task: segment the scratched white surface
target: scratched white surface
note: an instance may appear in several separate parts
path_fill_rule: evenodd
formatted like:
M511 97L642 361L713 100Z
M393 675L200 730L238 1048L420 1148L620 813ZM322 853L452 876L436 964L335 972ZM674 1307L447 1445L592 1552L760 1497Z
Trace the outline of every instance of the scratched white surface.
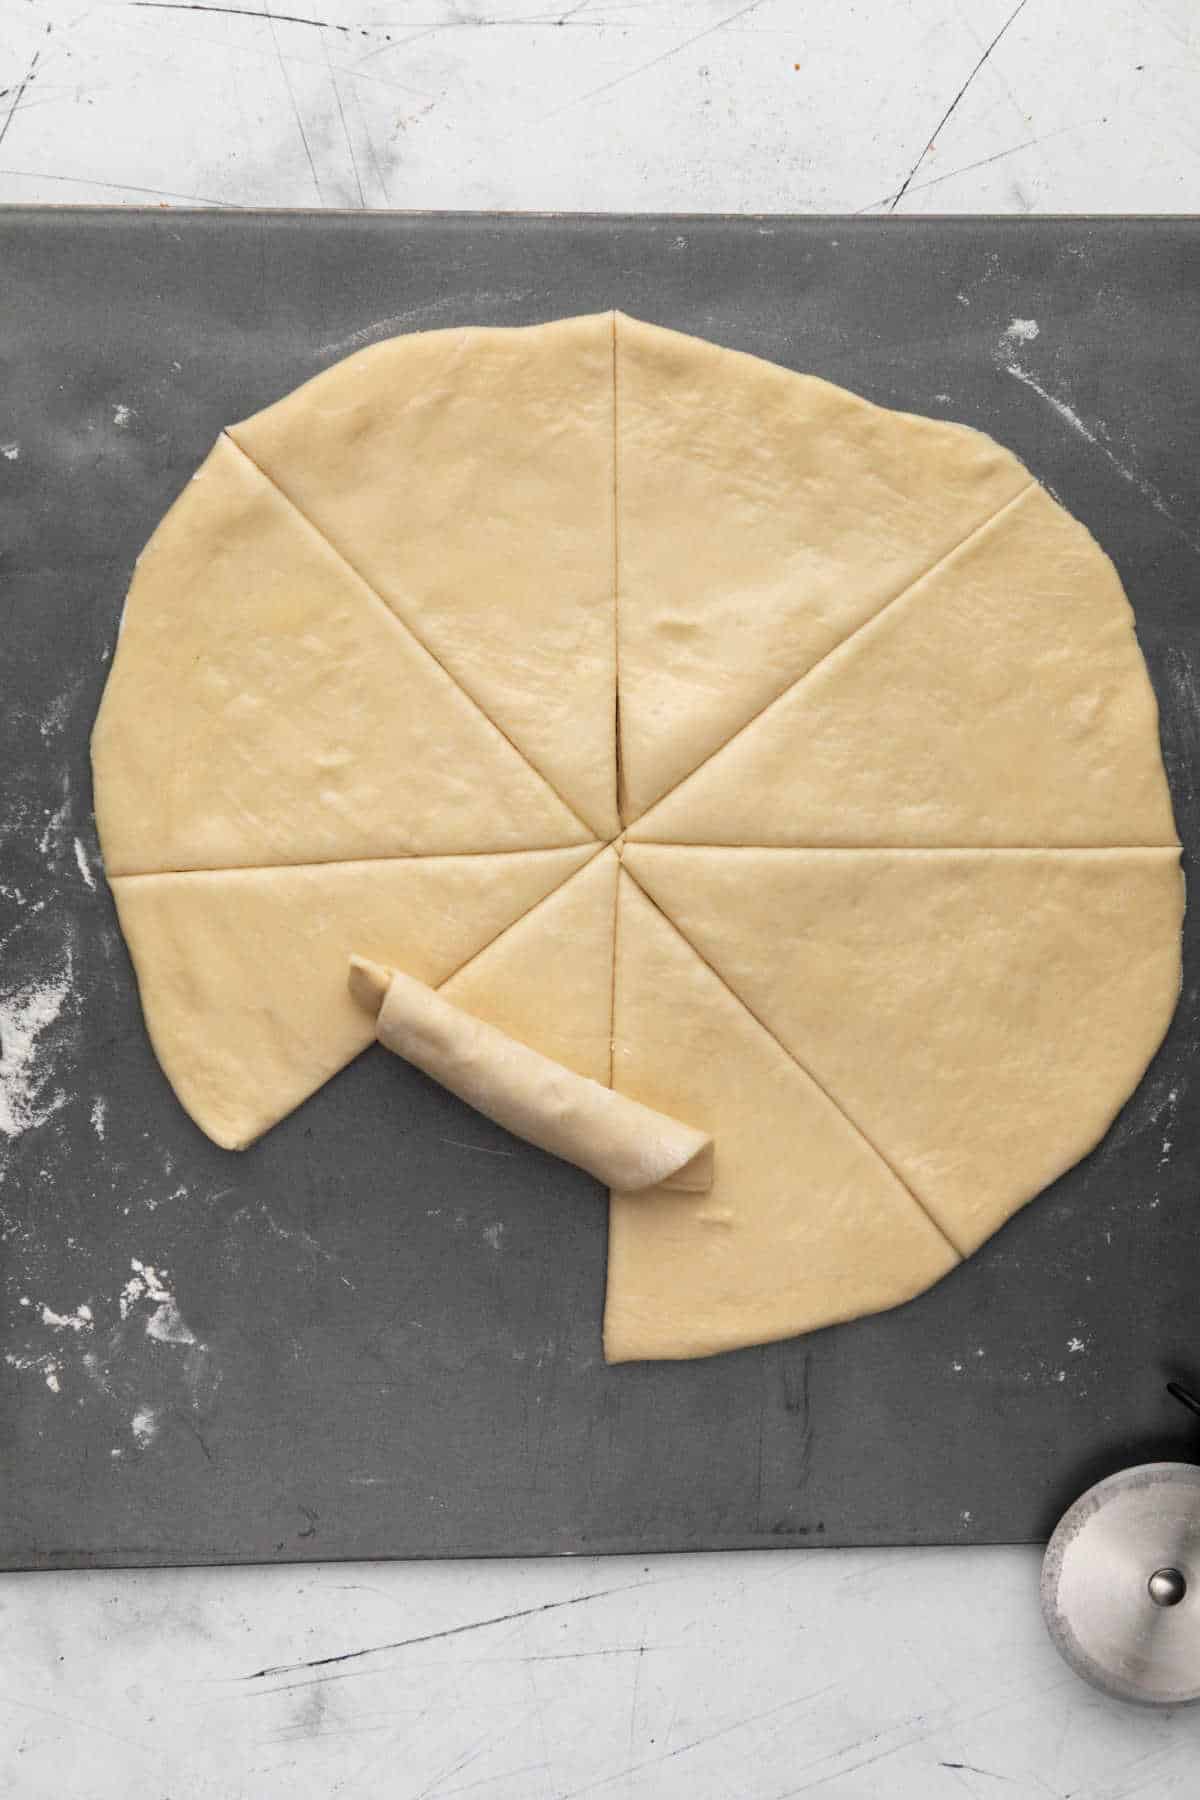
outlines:
M921 0L857 6L838 0L434 0L209 0L0 0L0 200L188 201L227 205L733 210L874 210L896 204L904 210L1189 210L1195 206L1200 152L1196 0Z
M184 1800L375 1795L412 1799L563 1800L586 1793L649 1800L1014 1796L1123 1800L1197 1793L1200 1712L1142 1713L1103 1701L1069 1676L1044 1639L1036 1603L1035 1552L873 1552L663 1559L9 1577L0 1583L0 1792L29 1800ZM430 0L254 0L235 6L0 0L0 201L588 209L1178 211L1200 204L1200 9L1189 0L915 0L876 6L760 0Z

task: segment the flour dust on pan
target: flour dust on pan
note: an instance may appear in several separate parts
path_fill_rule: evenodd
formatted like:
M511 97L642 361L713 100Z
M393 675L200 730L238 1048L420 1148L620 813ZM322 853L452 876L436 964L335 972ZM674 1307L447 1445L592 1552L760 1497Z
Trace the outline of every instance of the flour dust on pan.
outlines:
M27 981L0 996L0 1136L12 1140L45 1124L69 1100L67 1090L59 1084L58 1075L63 1033L69 1028L73 986L72 954L67 947L59 971L38 980Z

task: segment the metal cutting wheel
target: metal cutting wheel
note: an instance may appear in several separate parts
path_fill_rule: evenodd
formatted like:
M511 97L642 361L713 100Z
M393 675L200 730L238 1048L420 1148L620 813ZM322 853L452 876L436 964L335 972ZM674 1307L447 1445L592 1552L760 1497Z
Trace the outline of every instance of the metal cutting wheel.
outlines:
M1064 1515L1048 1545L1041 1578L1041 1607L1053 1641L1070 1666L1093 1685L1121 1699L1151 1705L1170 1705L1200 1700L1200 1467L1180 1462L1159 1462L1126 1469L1087 1490Z

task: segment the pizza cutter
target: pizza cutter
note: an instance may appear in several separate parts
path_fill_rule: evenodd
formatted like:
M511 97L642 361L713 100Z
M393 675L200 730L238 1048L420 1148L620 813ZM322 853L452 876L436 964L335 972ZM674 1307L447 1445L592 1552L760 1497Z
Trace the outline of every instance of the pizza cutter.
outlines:
M1056 1648L1077 1674L1115 1698L1147 1705L1175 1705L1200 1700L1200 1467L1186 1462L1154 1462L1123 1470L1091 1487L1065 1512L1047 1547L1041 1577L1041 1603L1045 1622ZM1178 1383L1169 1383L1168 1391L1200 1416L1200 1399Z

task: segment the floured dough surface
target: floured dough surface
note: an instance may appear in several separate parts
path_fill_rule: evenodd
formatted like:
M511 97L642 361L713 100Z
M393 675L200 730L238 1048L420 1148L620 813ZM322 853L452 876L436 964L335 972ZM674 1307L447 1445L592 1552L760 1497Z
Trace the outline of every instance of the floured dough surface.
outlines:
M937 1281L1100 1138L1159 1044L1178 997L1183 886L1152 692L1118 576L1098 546L1009 453L975 430L886 411L831 385L619 314L516 330L436 332L382 343L338 365L223 437L141 557L92 747L101 842L159 1060L193 1118L221 1144L242 1146L298 1105L374 1036L345 987L352 952L406 972L512 1040L716 1139L712 1189L613 1194L604 1342L609 1359L695 1356L782 1337L899 1304Z

